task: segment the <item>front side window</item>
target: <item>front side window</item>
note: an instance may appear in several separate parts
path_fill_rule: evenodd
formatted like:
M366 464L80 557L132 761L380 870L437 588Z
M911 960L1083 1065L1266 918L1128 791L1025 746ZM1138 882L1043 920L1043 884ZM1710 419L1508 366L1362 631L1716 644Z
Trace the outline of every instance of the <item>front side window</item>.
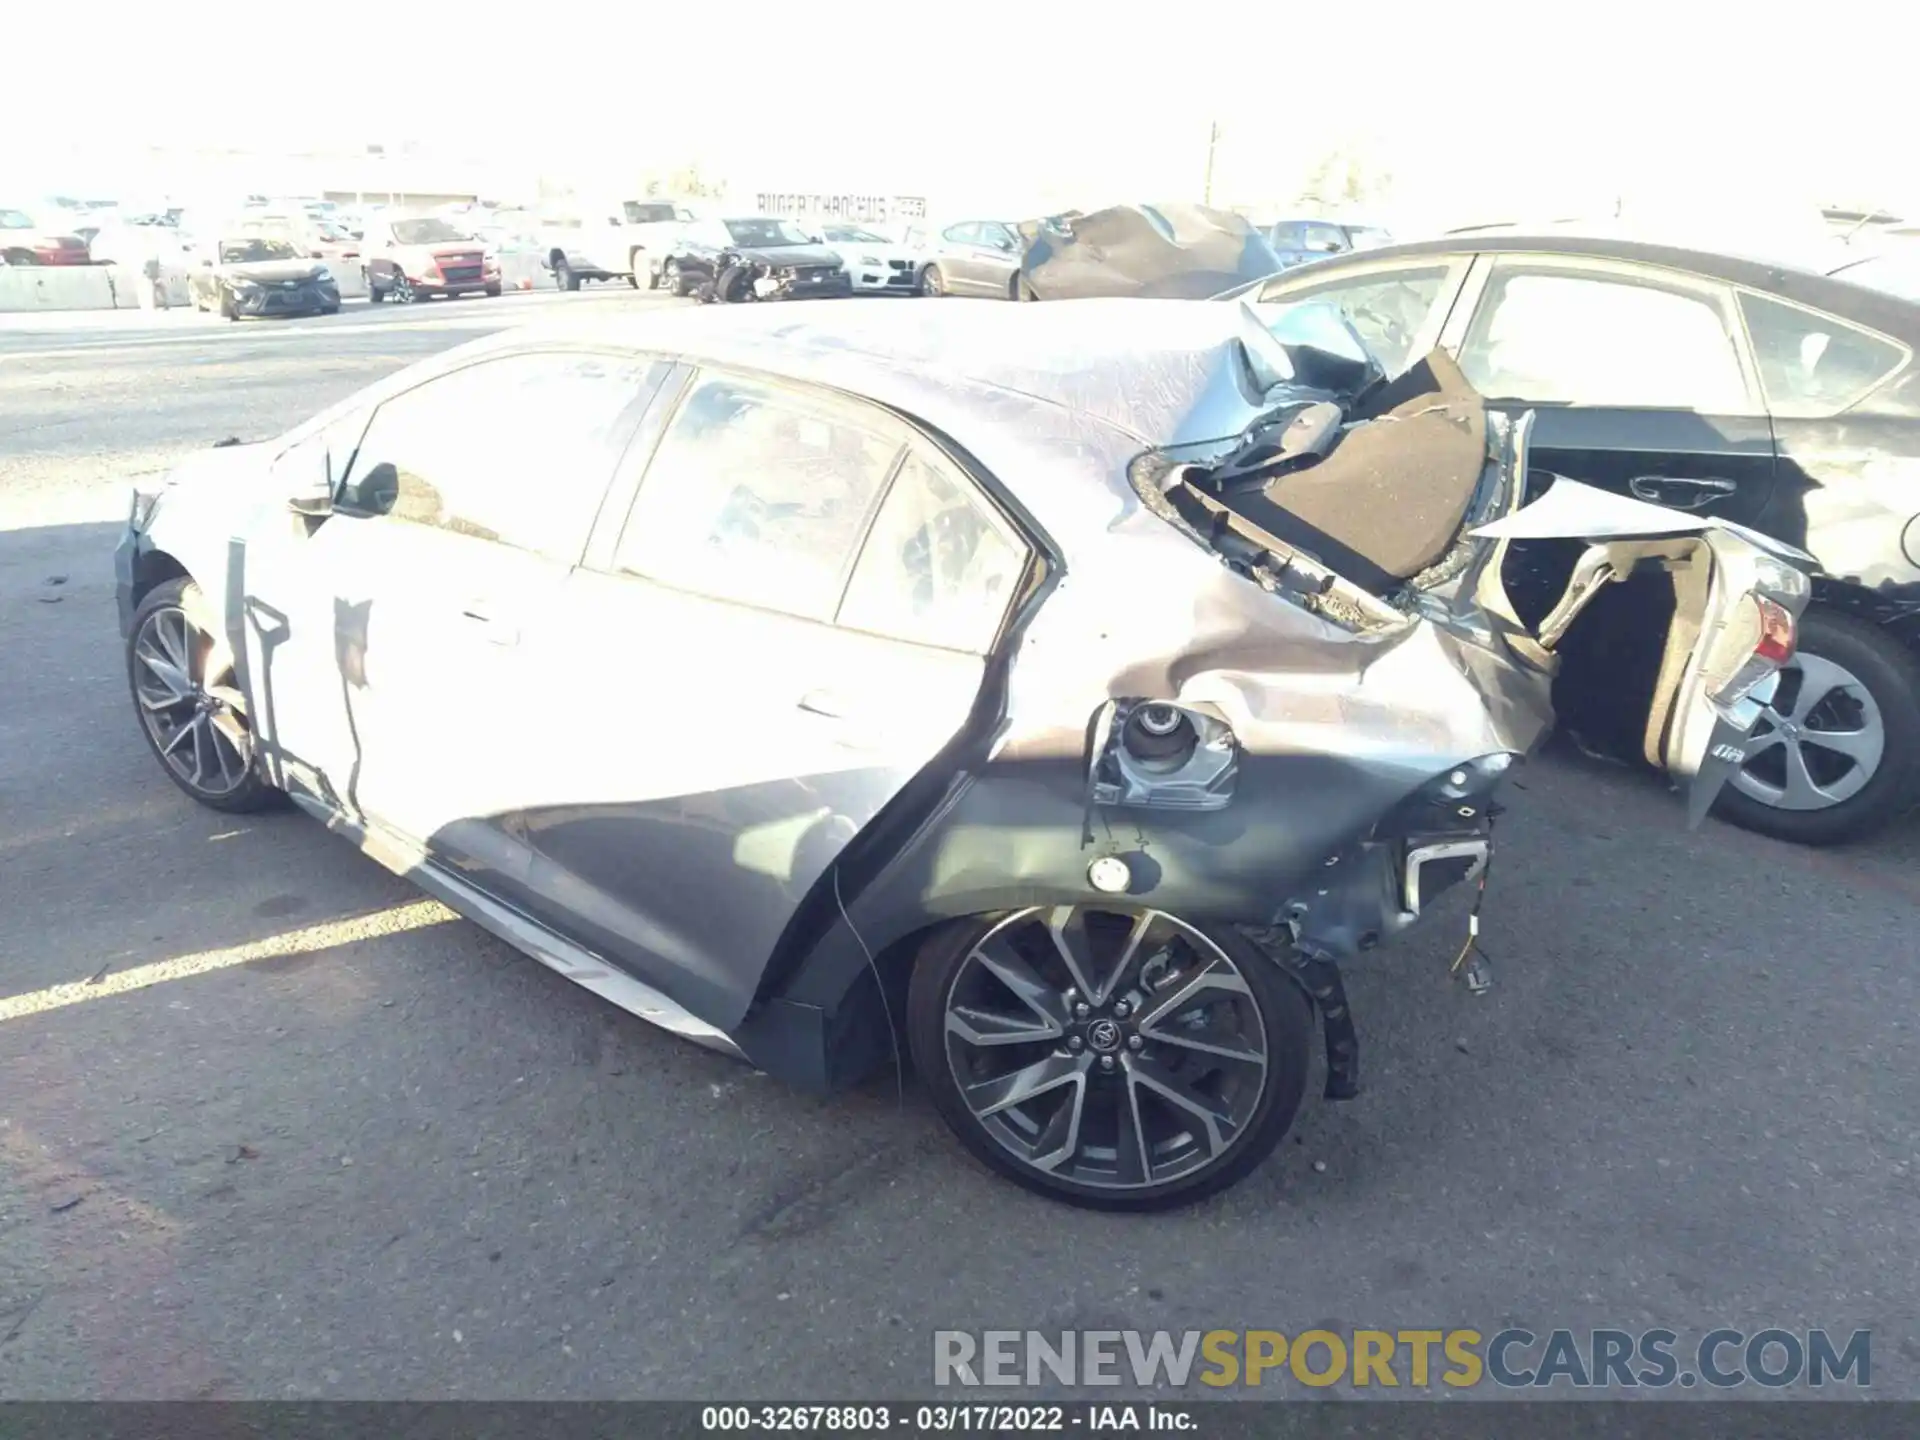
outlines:
M978 240L980 228L976 223L966 223L948 227L942 234L943 240L955 244L973 244Z
M1476 389L1489 398L1576 405L1674 409L1726 415L1753 411L1734 336L1723 307L1701 294L1611 275L1523 271L1495 272L1460 354L1461 369Z
M903 447L884 427L839 404L743 379L714 376L698 380L677 411L648 467L619 543L615 565L624 571L700 594L821 620L832 618L872 507Z
M1263 286L1254 309L1272 326L1277 308L1308 302L1333 306L1349 321L1388 375L1398 374L1414 359L1413 349L1446 285L1449 269L1445 263L1305 285L1279 277Z
M530 550L570 565L580 554L640 400L658 386L658 370L646 359L579 354L525 354L487 361L441 376L381 404L361 441L339 506L350 513L382 516Z
M1850 406L1883 381L1908 358L1905 348L1885 338L1820 313L1745 291L1738 294L1769 407L1777 415L1802 417L1831 414Z
M911 453L902 465L865 542L838 617L842 625L920 644L978 654L989 651L1021 575L1027 554L994 523L966 483Z

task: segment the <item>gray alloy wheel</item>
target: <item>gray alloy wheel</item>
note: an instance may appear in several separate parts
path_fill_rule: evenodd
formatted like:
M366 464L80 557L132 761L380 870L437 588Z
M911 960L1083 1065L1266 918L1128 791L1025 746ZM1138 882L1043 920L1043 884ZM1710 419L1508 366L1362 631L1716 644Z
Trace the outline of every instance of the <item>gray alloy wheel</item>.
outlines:
M397 304L410 304L418 302L421 297L409 278L404 272L396 270L393 281L387 292Z
M688 292L685 281L677 261L670 258L664 265L662 275L665 288L676 298L685 298Z
M213 623L207 603L193 582L178 578L155 589L137 611L127 653L130 688L143 732L170 779L191 797L213 808L238 812L260 808L275 796L256 769L256 748L245 696L239 688L230 648Z
M1800 618L1796 652L1782 670L1770 705L1747 742L1748 760L1721 791L1715 812L1735 825L1793 843L1819 845L1847 843L1873 834L1920 802L1920 659L1895 632L1862 616L1815 603Z
M920 292L923 297L938 298L946 294L944 281L937 264L929 264L922 272L920 284Z
M581 289L581 278L572 268L563 254L554 260L552 267L557 286L561 291L576 292Z
M1765 712L1748 743L1748 763L1731 777L1730 784L1742 793L1772 808L1794 811L1820 810L1841 804L1863 791L1878 771L1885 752L1886 728L1879 706L1865 683L1849 669L1823 656L1801 652L1782 671L1774 707Z
M1267 1156L1291 1124L1304 1091L1311 1054L1312 1008L1304 992L1269 958L1234 931L1211 932L1160 910L1064 905L1029 909L962 929L959 941L921 957L909 998L909 1028L915 1059L943 1115L977 1156L1030 1189L1085 1205L1116 1209L1148 1209L1189 1202L1233 1183Z

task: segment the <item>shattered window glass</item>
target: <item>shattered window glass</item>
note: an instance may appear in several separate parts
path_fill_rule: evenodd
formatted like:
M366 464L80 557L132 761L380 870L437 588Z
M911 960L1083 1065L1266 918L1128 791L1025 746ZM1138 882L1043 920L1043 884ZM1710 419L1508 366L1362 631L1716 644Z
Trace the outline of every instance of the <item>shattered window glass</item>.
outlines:
M1270 283L1253 307L1271 330L1285 314L1304 302L1333 306L1349 321L1388 375L1398 374L1413 358L1412 349L1442 291L1449 267L1444 264L1290 288L1284 278Z
M1607 276L1568 273L1510 272L1490 286L1461 352L1460 366L1471 383L1487 398L1584 405L1677 409L1709 414L1746 414L1754 408L1724 311L1703 296Z
M843 407L749 382L716 377L699 381L683 403L649 465L618 546L618 568L690 591L817 619L830 619L840 599L844 578L872 507L901 449L900 441L862 425Z
M989 519L962 483L910 454L884 502L863 549L838 618L842 625L917 643L980 654L989 650L1027 558Z
M1906 352L1901 346L1829 316L1742 291L1740 299L1770 409L1780 415L1805 416L1832 414L1858 400L1903 362Z

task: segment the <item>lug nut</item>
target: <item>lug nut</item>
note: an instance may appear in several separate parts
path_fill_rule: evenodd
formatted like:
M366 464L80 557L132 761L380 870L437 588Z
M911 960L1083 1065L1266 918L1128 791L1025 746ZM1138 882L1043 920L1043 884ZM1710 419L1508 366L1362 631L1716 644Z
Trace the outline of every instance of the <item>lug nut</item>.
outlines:
M1123 1000L1115 1001L1114 1008L1115 1017L1124 1018L1130 1013L1130 1007L1127 1001Z
M1090 1013L1090 1007L1085 1002L1075 1003L1074 1010L1075 1017L1085 1019Z
M1071 1051L1078 1052L1083 1049L1085 1043L1082 1037L1078 1035L1074 1035L1068 1038L1068 1047Z
M1131 1050L1138 1051L1143 1048L1144 1041L1142 1036L1135 1034L1130 1036L1127 1043Z
M1105 1071L1110 1071L1114 1069L1116 1061L1112 1055L1101 1056L1101 1068Z

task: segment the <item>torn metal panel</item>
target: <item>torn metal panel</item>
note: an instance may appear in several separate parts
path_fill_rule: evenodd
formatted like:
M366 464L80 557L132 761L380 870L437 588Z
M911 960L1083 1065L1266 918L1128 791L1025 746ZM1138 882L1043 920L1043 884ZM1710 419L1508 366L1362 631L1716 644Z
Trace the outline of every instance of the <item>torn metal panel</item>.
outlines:
M1089 213L1071 212L1024 222L1017 228L1025 245L1019 275L1033 298L1043 300L1102 297L1207 299L1235 286L1279 271L1284 265L1265 238L1241 215L1204 206L1178 202L1120 205Z

